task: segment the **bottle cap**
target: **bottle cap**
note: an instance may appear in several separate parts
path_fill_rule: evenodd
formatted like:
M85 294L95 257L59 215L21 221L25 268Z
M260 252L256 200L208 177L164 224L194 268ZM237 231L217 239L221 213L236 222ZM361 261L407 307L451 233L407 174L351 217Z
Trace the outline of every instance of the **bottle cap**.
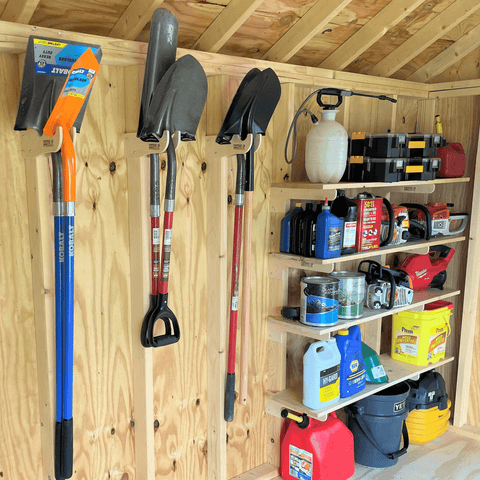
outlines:
M338 335L340 335L344 336L349 334L349 333L348 329L342 329L337 332Z
M328 204L328 198L325 198L325 201L323 206L322 211L330 210L330 208Z

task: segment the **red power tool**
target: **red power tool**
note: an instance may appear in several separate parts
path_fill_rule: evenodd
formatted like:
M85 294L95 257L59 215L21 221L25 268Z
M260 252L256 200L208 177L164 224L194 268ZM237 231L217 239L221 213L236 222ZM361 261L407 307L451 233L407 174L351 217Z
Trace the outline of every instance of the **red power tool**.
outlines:
M447 277L446 269L455 252L455 249L442 245L430 247L430 252L424 255L418 254L409 255L403 262L398 269L406 273L410 278L414 291L423 290L430 288L437 288L442 290Z

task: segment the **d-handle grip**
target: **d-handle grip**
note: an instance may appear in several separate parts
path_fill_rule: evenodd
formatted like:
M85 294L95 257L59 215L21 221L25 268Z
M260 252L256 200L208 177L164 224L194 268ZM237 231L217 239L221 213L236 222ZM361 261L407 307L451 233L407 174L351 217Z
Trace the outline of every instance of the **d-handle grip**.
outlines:
M170 345L178 342L180 338L180 330L177 318L167 305L168 297L168 293L163 294L159 294L159 307L153 313L149 328L149 337L151 340L151 346L155 348ZM160 319L164 322L165 328L165 332L163 335L155 336L153 334L155 324ZM173 335L171 332L171 327L173 327Z

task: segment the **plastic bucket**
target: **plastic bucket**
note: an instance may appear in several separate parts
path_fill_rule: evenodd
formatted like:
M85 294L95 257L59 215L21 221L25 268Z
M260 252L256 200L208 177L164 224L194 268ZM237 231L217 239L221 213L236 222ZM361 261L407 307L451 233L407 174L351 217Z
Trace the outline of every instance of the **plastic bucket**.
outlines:
M403 382L359 401L345 408L348 417L347 425L354 435L355 462L368 467L385 468L396 464L399 456L404 455L407 451L409 443L405 420L408 414L405 403L410 390L409 384ZM399 449L402 435L404 443L403 448Z

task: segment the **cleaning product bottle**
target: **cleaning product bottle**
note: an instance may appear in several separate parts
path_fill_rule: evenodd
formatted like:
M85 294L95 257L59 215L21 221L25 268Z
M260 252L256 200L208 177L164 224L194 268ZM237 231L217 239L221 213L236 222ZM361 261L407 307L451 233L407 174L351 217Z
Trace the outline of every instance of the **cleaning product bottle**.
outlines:
M292 221L294 217L303 211L301 203L297 203L294 209L289 212L281 221L280 246L279 250L283 253L291 253L291 245Z
M384 383L388 382L388 377L382 364L381 363L377 353L369 346L362 342L362 355L366 368L366 379L367 383Z
M347 132L341 124L335 121L336 114L340 111L333 109L333 106L324 106L324 110L320 112L322 117L320 122L315 123L307 136L305 148L305 166L307 175L310 181L314 183L335 183L340 181L345 170L347 162L348 138Z
M326 198L322 211L317 218L317 236L315 248L315 257L323 259L334 258L340 256L342 235L342 220L341 220L330 212L330 208L328 204L328 198Z
M340 397L345 398L355 394L364 389L366 384L366 371L365 364L363 360L362 351L361 332L359 326L354 326L349 329L339 330L335 337L341 357L340 374Z
M302 229L301 250L301 254L306 257L315 257L316 226L316 222L318 214L313 208L312 204L312 208L307 210L306 214L302 222Z
M303 404L309 408L316 410L336 402L340 399L339 383L340 364L341 356L334 338L331 338L326 341L319 341L307 345L303 360L304 375L303 376Z
M337 196L333 201L331 207L331 213L342 220L342 242L341 253L342 255L355 253L357 220L358 214L358 205L354 200L345 196L345 190L337 190Z

